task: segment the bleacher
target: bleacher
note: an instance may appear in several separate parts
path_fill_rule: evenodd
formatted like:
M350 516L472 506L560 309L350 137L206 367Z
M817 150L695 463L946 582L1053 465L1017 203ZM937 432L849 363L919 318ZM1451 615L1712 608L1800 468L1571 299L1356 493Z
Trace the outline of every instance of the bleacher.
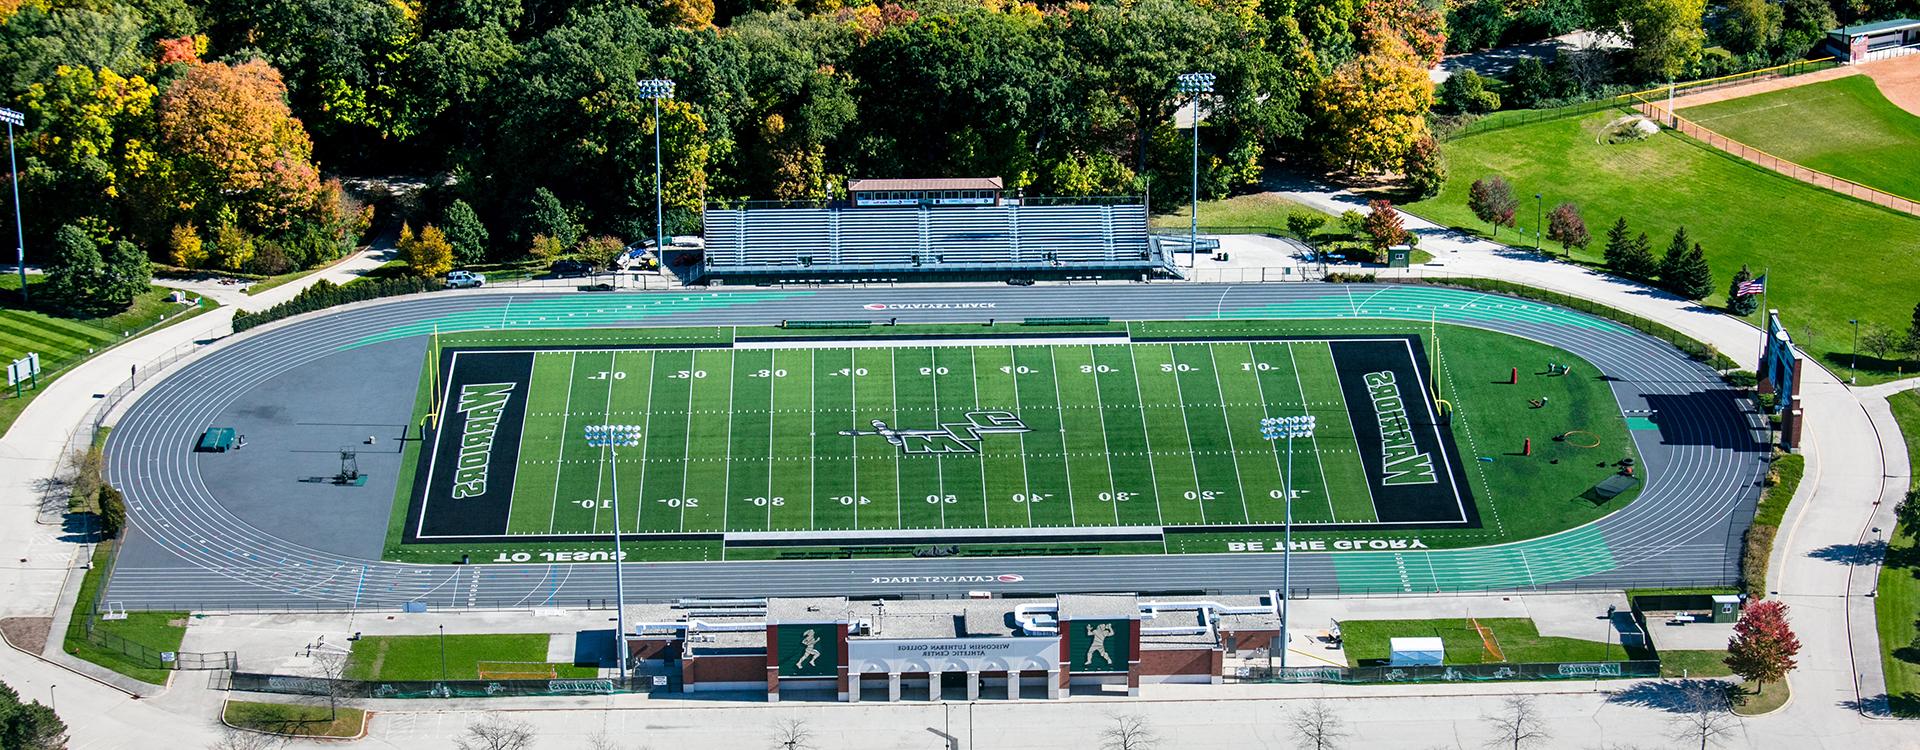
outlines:
M1142 202L1092 199L1084 202L1030 199L1022 204L1011 201L989 206L854 207L850 206L746 208L711 206L705 212L704 277L710 282L763 282L902 279L940 277L1066 278L1146 275L1168 265L1147 231L1147 209Z

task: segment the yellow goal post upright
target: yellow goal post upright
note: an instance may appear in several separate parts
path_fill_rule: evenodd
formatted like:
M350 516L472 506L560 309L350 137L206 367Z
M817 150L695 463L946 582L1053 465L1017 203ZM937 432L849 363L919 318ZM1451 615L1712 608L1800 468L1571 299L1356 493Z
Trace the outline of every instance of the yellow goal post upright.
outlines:
M441 374L439 370L441 350L438 333L438 327L436 322L432 327L429 340L428 365L429 408L423 419L421 438L425 439L425 429L430 428L437 429L440 413L443 406L440 400L442 395L440 384Z
M1476 618L1470 616L1469 620L1470 624L1479 636L1486 654L1492 658L1492 663L1505 663L1506 659L1491 628L1479 624Z
M1439 360L1439 339L1437 331L1437 310L1430 310L1430 330L1428 346L1430 386L1438 415L1444 418L1452 413L1453 409L1451 403L1442 397L1441 384L1441 372Z

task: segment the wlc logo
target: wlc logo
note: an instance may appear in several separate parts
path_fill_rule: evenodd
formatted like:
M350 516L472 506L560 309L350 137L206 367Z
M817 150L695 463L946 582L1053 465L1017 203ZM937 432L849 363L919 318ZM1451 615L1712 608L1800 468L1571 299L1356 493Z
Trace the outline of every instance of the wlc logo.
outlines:
M935 429L898 429L890 427L884 420L871 421L872 430L843 430L838 434L851 437L880 436L899 448L904 455L976 453L979 442L984 435L1022 433L1031 431L1017 415L1004 411L975 411L967 413L965 422L942 423Z

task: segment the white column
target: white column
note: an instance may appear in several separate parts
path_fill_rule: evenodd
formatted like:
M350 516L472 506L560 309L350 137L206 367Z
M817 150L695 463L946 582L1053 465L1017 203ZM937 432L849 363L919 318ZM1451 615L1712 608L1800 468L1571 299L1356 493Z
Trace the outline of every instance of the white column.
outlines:
M938 702L942 700L942 671L929 671L929 700L933 702Z
M1050 698L1058 699L1067 697L1068 693L1067 688L1061 685L1061 673L1059 668L1047 670L1047 684L1046 695Z
M975 701L979 699L980 677L977 671L969 670L966 674L966 688L965 693L967 701Z
M861 698L861 674L858 672L850 672L849 677L849 681L848 698L849 702L860 702Z
M1008 700L1020 700L1020 671L1010 669L1007 673L1007 696Z
M891 702L898 702L901 698L901 674L897 671L888 673L888 700Z

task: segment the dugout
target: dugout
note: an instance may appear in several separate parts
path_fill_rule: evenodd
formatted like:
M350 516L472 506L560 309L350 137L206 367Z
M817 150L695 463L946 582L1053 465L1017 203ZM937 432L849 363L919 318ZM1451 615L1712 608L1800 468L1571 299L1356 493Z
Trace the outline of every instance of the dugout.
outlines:
M1843 63L1859 63L1912 54L1920 51L1920 20L1900 18L1830 30L1826 40L1827 51Z

